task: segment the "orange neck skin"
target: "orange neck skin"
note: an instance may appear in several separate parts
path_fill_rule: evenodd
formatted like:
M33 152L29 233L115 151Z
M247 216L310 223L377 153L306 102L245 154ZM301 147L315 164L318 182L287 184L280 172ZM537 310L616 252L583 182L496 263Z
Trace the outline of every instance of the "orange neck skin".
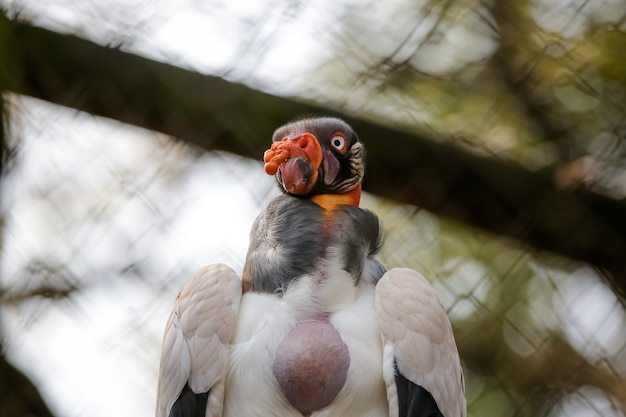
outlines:
M329 211L335 210L338 206L343 205L352 205L358 207L360 202L361 190L361 184L358 184L353 190L347 193L343 194L321 194L313 196L310 201L312 201L325 209Z

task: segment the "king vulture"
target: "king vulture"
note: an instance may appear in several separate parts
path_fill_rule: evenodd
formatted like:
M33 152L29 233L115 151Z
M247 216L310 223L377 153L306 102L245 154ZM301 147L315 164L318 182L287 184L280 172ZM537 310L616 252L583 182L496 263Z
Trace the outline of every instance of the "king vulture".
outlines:
M429 282L414 270L397 268L387 270L376 257L382 243L379 220L372 212L359 208L364 166L364 147L351 127L340 119L325 117L299 119L275 130L271 147L264 154L265 172L274 176L284 193L272 200L256 219L251 230L249 248L241 277L225 264L215 264L202 268L182 287L166 326L159 372L156 417L423 417L427 416L462 417L466 415L463 372L449 319Z

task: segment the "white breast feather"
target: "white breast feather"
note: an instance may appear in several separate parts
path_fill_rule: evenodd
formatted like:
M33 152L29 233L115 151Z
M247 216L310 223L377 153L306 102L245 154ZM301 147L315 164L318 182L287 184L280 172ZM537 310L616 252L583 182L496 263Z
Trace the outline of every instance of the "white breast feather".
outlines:
M224 417L265 417L269 415L277 417L303 417L286 400L280 390L272 369L276 348L282 339L295 325L297 321L319 319L321 312L331 313L329 319L340 334L349 351L351 360L346 383L331 406L313 413L310 417L387 417L385 385L382 376L382 343L374 309L374 289L371 284L355 287L352 276L341 268L335 266L340 262L328 260L325 270L313 275L304 275L293 282L282 297L276 295L248 293L243 296L236 333L230 352L230 363L226 384ZM250 410L248 405L252 398L255 403L255 410Z

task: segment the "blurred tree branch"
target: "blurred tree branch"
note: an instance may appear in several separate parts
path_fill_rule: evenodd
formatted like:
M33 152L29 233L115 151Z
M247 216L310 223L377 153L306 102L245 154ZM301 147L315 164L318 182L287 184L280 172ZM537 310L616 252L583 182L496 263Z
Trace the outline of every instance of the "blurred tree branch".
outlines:
M417 205L439 214L500 234L514 237L537 247L598 266L609 271L613 287L624 297L626 287L626 203L584 190L561 190L554 184L552 172L532 173L518 166L495 159L480 157L433 139L420 132L403 132L293 99L277 97L217 78L203 75L99 45L73 36L61 34L0 18L0 89L27 95L172 135L210 150L222 150L260 160L273 130L285 121L302 114L334 114L346 118L360 134L369 152L365 190L404 203Z
M34 298L49 299L57 300L66 298L79 289L75 287L58 287L55 285L42 285L35 288L27 290L6 292L4 291L0 291L0 301L6 305L16 305L27 300L30 300Z
M503 316L496 312L476 321L469 320L455 325L455 333L459 350L466 366L474 372L494 379L507 381L507 385L518 393L523 404L518 404L519 408L534 410L535 415L542 415L545 408L550 409L566 395L586 386L593 386L609 394L621 405L622 409L626 409L626 383L620 375L606 366L591 363L584 357L561 335L551 334L526 357L522 357L513 351L504 339L502 331Z
M543 97L536 91L540 84L534 72L534 67L543 56L538 52L525 52L532 54L536 53L535 59L519 58L522 54L521 49L531 49L528 45L533 42L528 35L528 28L533 26L534 22L527 16L529 4L521 2L492 2L491 13L494 19L500 44L496 52L491 59L491 68L496 72L497 76L509 90L511 99L515 100L534 129L538 131L542 140L554 142L564 162L572 157L569 148L573 145L572 134L568 128L555 117L554 112Z

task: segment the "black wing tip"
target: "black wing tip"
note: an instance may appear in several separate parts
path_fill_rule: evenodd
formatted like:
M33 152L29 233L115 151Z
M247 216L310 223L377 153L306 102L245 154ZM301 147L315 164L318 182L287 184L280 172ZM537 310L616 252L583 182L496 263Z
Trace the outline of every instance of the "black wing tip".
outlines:
M186 384L178 398L170 410L169 417L206 417L206 409L209 392L197 394L192 391L188 384Z
M399 417L444 417L438 407L436 402L430 392L421 386L414 383L403 376L398 370L396 362L394 360L394 367L397 391L398 391Z

